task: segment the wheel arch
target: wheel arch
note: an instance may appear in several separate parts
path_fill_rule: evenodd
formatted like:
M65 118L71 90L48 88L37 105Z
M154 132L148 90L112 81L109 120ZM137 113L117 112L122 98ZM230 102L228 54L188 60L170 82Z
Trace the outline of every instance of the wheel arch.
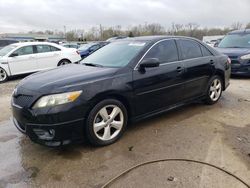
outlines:
M67 58L65 58L61 59L58 63L57 66L59 66L61 62L65 60L71 62L69 63L73 63Z
M7 74L7 76L11 76L10 68L9 68L8 64L6 64L2 65L0 65L0 69L1 67ZM6 65L7 66L3 66L5 65Z
M225 86L225 76L223 71L221 70L216 70L215 75L219 76L221 78L223 85L223 91L224 91L226 87Z
M91 100L91 104L88 110L87 109L87 114L89 114L89 113L94 106L100 102L106 99L114 99L120 101L125 107L127 111L128 117L128 119L133 115L132 108L130 103L126 96L122 95L118 93L102 93L100 94L99 94L92 99Z

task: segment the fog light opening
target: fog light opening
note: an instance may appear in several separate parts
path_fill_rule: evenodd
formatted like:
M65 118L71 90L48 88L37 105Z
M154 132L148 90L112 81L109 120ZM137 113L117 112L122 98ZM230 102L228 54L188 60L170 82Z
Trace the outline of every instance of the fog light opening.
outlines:
M35 133L38 137L39 139L44 140L52 140L55 136L55 130L53 129L46 130L40 129L33 129Z

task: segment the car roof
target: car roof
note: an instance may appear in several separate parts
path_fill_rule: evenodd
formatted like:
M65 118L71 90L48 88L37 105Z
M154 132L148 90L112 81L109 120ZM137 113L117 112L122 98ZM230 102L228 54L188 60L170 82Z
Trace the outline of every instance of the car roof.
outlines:
M21 46L34 45L56 45L54 43L46 42L21 42L19 43L14 43L10 45L14 45L19 47Z
M116 41L138 41L151 42L155 42L165 39L174 39L178 38L185 39L190 39L198 41L200 40L193 38L184 36L180 36L164 35L158 35L154 36L148 36L132 37L119 40Z
M232 34L250 34L250 29L245 29L243 30L235 30L228 33L229 35Z

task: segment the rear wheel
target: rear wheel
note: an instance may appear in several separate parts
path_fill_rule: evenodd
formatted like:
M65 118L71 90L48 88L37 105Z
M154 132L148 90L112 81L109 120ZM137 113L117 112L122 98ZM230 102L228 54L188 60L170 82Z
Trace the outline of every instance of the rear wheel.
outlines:
M127 111L123 104L119 101L114 99L106 99L97 104L91 111L88 116L85 128L86 136L89 142L94 145L99 146L103 146L108 145L113 143L119 139L123 133L126 127L127 123Z
M221 78L218 76L214 76L210 79L207 91L206 98L205 102L210 105L215 104L220 99L222 92L223 87Z
M2 83L8 80L8 76L6 72L3 68L0 67L0 83Z
M61 60L58 64L58 66L61 66L66 65L71 63L69 60L65 59Z

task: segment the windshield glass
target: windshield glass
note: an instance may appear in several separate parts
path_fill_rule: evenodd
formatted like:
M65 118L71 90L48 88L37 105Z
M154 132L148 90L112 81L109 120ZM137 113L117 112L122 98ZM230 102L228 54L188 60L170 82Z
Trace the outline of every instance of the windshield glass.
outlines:
M4 56L14 49L14 48L18 47L14 45L9 45L5 47L0 50L0 56Z
M83 60L80 62L83 64L85 63L90 64L94 64L106 67L123 67L127 65L139 52L141 50L142 50L146 43L144 42L135 42L123 41L121 42L115 42L107 45L100 49Z
M80 46L79 50L84 51L88 49L89 48L95 44L93 43L87 43L89 44L85 44L81 46Z
M223 48L250 48L250 34L233 34L225 36L225 38L223 38L223 40L219 43L218 47Z

